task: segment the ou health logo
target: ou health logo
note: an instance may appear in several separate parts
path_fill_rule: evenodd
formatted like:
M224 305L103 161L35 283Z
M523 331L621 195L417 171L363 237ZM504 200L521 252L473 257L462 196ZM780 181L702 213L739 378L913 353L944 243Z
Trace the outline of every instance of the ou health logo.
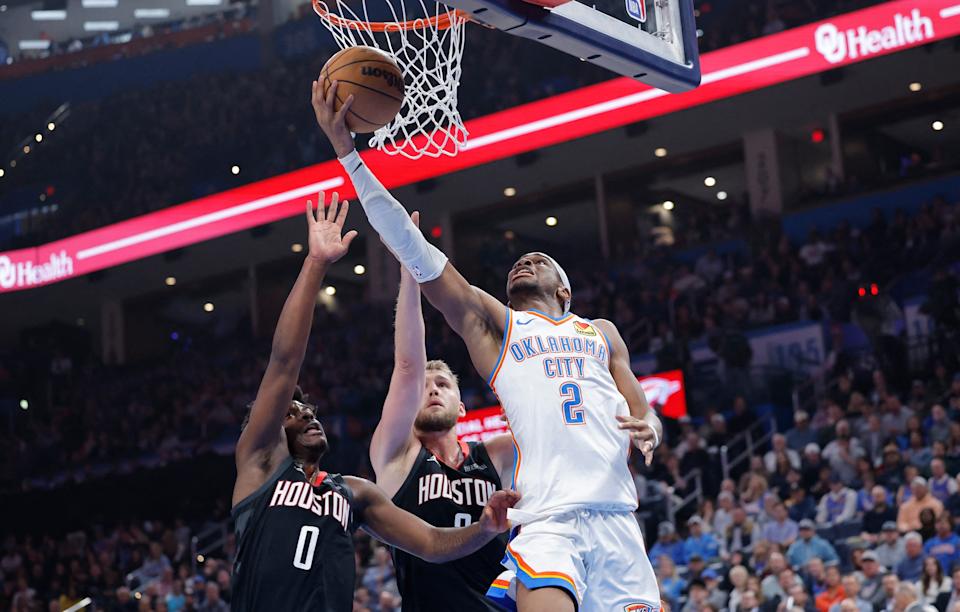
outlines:
M830 23L826 23L817 28L815 35L815 42L817 51L822 54L829 63L838 63L847 57L846 47L846 40L844 35L837 27Z
M6 288L10 288L14 286L16 282L16 267L8 256L0 256L0 287Z
M892 16L892 20L885 23L875 23L842 30L832 23L824 23L817 28L814 35L816 49L830 64L836 64L848 59L850 60L921 43L935 36L933 20L914 7L908 14L896 13Z

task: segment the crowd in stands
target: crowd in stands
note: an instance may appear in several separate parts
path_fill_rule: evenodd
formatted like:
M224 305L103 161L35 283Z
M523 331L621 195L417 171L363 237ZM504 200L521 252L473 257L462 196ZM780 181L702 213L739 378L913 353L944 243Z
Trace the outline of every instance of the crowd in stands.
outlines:
M796 321L829 323L828 355L818 357L828 374L854 373L844 386L860 384L879 366L888 370L891 386L909 393L902 311L885 288L900 275L929 264L936 268L925 309L951 339L959 328L956 277L941 263L955 261L960 245L960 206L937 200L911 218L899 213L889 222L880 214L861 232L843 225L824 237L813 233L803 245L791 245L786 237L758 247L753 254L720 256L709 250L692 265L675 262L669 248L619 266L565 261L573 280L575 309L590 316L607 316L616 321L634 355L652 353L659 371L690 366L690 344L703 340L724 363L731 385L747 376L753 356L744 333L749 329ZM253 397L270 350L266 339L251 339L247 320L204 340L172 339L168 353L145 363L111 367L56 346L26 347L0 361L0 379L27 389L26 381L39 375L54 392L49 403L17 417L22 425L0 431L0 489L29 489L96 477L130 464L150 465L175 461L212 451L230 454L246 404ZM367 430L377 416L390 371L391 347L381 339L391 337L391 305L342 300L336 310L319 309L302 381L337 440L336 468L355 473L366 468L362 444ZM475 375L465 350L433 309L427 308L430 354L443 356L462 375L464 396L468 409L497 403L481 379ZM862 363L848 347L838 326L853 322L862 331L877 358ZM485 259L490 269L469 277L499 296L502 275L512 262ZM957 367L956 352L946 350L938 377ZM516 257L522 244L499 250L502 257ZM877 296L858 290L878 284ZM873 453L880 445L876 435L868 442ZM368 323L360 327L350 323L359 317ZM845 477L852 470L839 466Z
M227 8L173 20L152 23L145 21L130 28L81 37L54 40L43 34L43 39L50 39L50 47L41 51L25 51L8 48L4 41L0 40L0 66L40 59L63 56L66 61L57 64L58 68L82 67L91 64L91 58L78 53L86 49L112 47L115 54L108 59L116 59L159 51L177 46L175 38L168 35L213 25L242 20L256 16L256 5L243 2L231 2ZM231 27L220 31L220 36L230 36ZM4 74L0 68L0 78ZM147 42L154 44L141 44Z
M0 193L0 242L4 249L31 246L135 216L241 184L332 158L328 145L320 138L307 100L309 86L329 53L318 54L274 62L257 71L201 76L120 93L99 100L74 104L69 118L54 134L21 159L15 169L8 168ZM459 100L462 116L468 119L611 78L608 72L530 41L472 27L464 60ZM791 3L772 0L766 3L699 3L703 51L710 50L874 3L870 0ZM0 127L0 151L14 151L44 123L37 108L20 116L7 118ZM233 165L239 165L240 176L229 174ZM14 220L11 214L32 211Z
M705 339L719 356L735 367L744 367L751 361L739 331L789 322L856 323L871 340L898 338L903 330L903 313L888 291L899 280L930 265L936 270L930 289L930 312L945 328L958 329L956 309L956 279L946 268L960 256L960 205L937 197L911 216L900 210L890 218L877 209L869 226L858 229L845 222L826 232L813 231L798 245L772 228L735 220L724 228L714 227L711 237L738 234L750 241L748 251L721 253L709 249L694 260L677 262L676 255L683 244L645 251L622 267L586 266L574 272L577 304L584 312L608 313L618 324L634 352L652 352L662 357L662 370L683 367L689 360L689 344ZM524 249L500 238L483 250L476 276L482 286L497 287L502 273ZM696 233L695 225L678 233ZM897 352L895 339L887 343Z
M677 512L672 523L660 512L647 534L649 555L656 566L662 594L674 612L759 612L959 612L960 605L960 370L944 378L919 379L905 392L897 392L880 372L864 386L852 386L847 372L834 377L829 391L812 411L796 410L792 425L779 432L750 459L749 465L726 476L717 473L717 491L708 491L696 510ZM190 539L205 523L132 521L106 528L99 526L59 536L6 536L0 552L0 605L13 610L61 610L84 597L91 597L105 610L226 610L230 599L230 562L235 543L228 536L218 557L197 558ZM653 467L639 478L642 503L650 491L678 498L692 488L686 478L696 470L717 470L710 448L730 440L729 432L746 428L758 418L745 402L732 409L700 419L667 422L668 440L658 451ZM357 537L358 578L355 608L358 612L397 611L399 604L389 553L360 532Z
M695 514L683 509L671 523L662 507L645 523L665 599L680 611L876 610L958 612L960 526L960 371L955 351L911 378L908 363L878 359L867 375L844 350L842 337L831 337L820 401L794 414L792 426L783 429L742 468L721 474L715 449L757 421L748 395L701 411L695 420L668 421L668 437L650 470L637 469L643 497L679 499L697 491L691 473L700 470L705 498ZM24 490L99 479L112 469L186 461L212 449L229 454L245 406L254 393L270 348L265 340L253 340L232 330L206 341L176 342L162 360L117 368L69 357L62 349L22 351L0 367L0 382L40 375L51 390L50 404L37 406L0 435L0 464L5 486ZM895 338L897 312L891 299L877 322L849 305L856 286L887 268L892 275L939 261L957 239L958 207L938 200L911 217L899 215L889 222L880 214L862 232L842 227L825 237L813 234L803 245L784 245L747 261L706 254L690 268L664 258L599 274L593 265L571 266L577 311L613 318L624 331L639 321L658 332L647 339L633 332L633 351L656 350L663 363L693 339L712 339L711 330L735 330L787 320L854 321L867 332L872 324ZM212 560L195 567L187 542L190 531L183 522L169 525L131 524L63 537L7 538L3 560L3 595L17 611L30 598L52 609L84 596L100 597L121 609L168 610L183 586L183 609L217 609L219 599L229 602L229 562ZM366 448L390 371L391 305L352 303L334 311L319 309L301 381L329 432L333 450L324 467L370 477ZM469 408L495 402L473 371L461 344L433 310L427 307L428 353L446 358L463 376L463 394ZM357 608L372 612L397 606L387 553L365 543ZM944 333L957 328L957 283L951 274L938 270L929 290L930 312ZM789 318L767 317L755 297L765 292L798 306ZM153 586L150 580L165 554L172 569ZM846 283L850 292L831 295L833 283ZM887 252L898 252L900 261L882 259ZM731 342L726 332L713 342Z
M192 542L192 537L206 526L221 527L223 522L208 521L193 524L178 519L169 522L132 520L110 527L98 525L59 536L8 535L0 546L0 608L13 612L62 611L90 597L95 610L106 612L229 612L232 595L231 575L236 547L234 534L227 533L214 556L199 554ZM356 607L357 612L400 612L400 600L389 550L361 530L355 534L357 572Z
M192 547L191 538L202 524L192 526L180 519L170 523L133 520L110 527L98 525L59 536L9 535L3 540L0 561L0 608L15 612L54 611L64 610L88 597L93 600L96 609L111 612L162 611L166 612L193 611L225 612L229 610L232 564L227 559L235 553L233 535L228 537L223 547L224 558L205 558L200 563Z
M798 409L788 430L774 434L768 451L756 454L739 478L722 480L719 494L702 502L698 513L678 524L661 522L650 555L657 567L663 594L676 611L841 611L960 611L960 371L945 379L916 380L909 390L894 391L879 372L872 382L853 388L847 371L834 378L835 386L813 414ZM697 460L687 462L687 455L708 445L716 424L682 424L683 443L660 453L659 463L678 455L682 465L705 467ZM677 485L667 478L656 479L674 495Z

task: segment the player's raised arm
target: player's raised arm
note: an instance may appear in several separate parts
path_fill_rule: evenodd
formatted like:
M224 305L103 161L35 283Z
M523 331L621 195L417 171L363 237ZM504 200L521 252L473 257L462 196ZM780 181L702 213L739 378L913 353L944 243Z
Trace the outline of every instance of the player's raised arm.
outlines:
M629 430L632 442L643 454L648 465L652 462L653 452L663 439L662 422L649 405L639 381L632 371L628 349L616 326L611 321L599 319L593 322L604 333L610 345L610 370L619 391L625 398L629 406L630 416L618 416L621 429Z
M340 161L348 173L370 223L390 250L422 287L422 291L432 305L442 312L449 325L465 340L472 359L479 372L485 376L491 372L498 357L503 330L506 323L506 309L500 302L478 288L471 286L449 262L447 256L428 242L403 207L383 186L366 166L355 149L353 138L346 126L344 119L350 100L344 103L339 111L334 111L337 82L331 86L325 99L319 82L313 81L312 102L318 123L329 139Z
M305 353L317 295L329 266L344 255L358 232L352 231L341 237L342 229L348 210L348 203L344 202L338 207L338 195L334 194L329 208L325 209L324 193L320 193L316 217L311 202L307 202L307 213L309 252L300 273L284 305L275 331L270 359L253 404L248 424L241 433L236 449L236 459L238 471L238 489L246 488L241 482L248 467L262 462L264 452L270 452L279 444L284 444L282 425L287 413Z
M497 491L490 498L478 522L463 528L440 528L432 526L416 516L397 507L378 486L364 479L353 477L345 477L345 481L354 493L357 513L363 528L382 541L433 563L442 563L468 555L478 550L508 528L507 509L514 506L519 499L519 494L512 491Z
M410 449L415 437L413 431L414 422L423 400L426 362L425 333L419 286L405 269L401 268L401 279L395 318L395 339L394 366L387 395L384 401L381 418L372 437L370 448L370 458L379 483L383 481L386 472ZM417 212L412 216L417 222Z

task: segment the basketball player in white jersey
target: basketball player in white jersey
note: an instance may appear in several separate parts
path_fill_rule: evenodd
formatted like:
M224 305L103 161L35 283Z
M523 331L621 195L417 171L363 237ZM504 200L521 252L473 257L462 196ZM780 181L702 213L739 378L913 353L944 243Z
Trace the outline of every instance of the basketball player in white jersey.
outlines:
M570 313L571 288L566 275L557 262L542 252L522 256L507 274L507 306L467 282L438 249L429 244L398 201L393 198L360 159L345 123L334 111L336 82L325 99L317 82L313 83L312 102L316 116L352 181L369 221L386 245L420 284L422 291L465 342L474 365L498 395L515 438L516 460L512 483L522 497L510 517L521 526L507 547L503 565L515 573L516 580L496 580L492 592L516 588L516 603L520 612L601 611L656 612L661 607L658 588L633 511L637 508L637 493L627 465L631 438L649 463L662 435L662 424L646 402L641 386L631 370L627 348L615 325L605 320L590 321Z

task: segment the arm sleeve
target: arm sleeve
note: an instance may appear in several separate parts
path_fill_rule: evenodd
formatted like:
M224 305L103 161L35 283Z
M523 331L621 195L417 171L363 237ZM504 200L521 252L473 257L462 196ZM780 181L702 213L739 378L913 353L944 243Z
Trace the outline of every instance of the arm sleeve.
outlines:
M355 149L348 156L338 159L349 175L368 220L394 255L408 270L418 283L428 282L440 276L447 262L447 257L438 249L429 243L410 218L408 213L404 208L389 192L366 166Z

